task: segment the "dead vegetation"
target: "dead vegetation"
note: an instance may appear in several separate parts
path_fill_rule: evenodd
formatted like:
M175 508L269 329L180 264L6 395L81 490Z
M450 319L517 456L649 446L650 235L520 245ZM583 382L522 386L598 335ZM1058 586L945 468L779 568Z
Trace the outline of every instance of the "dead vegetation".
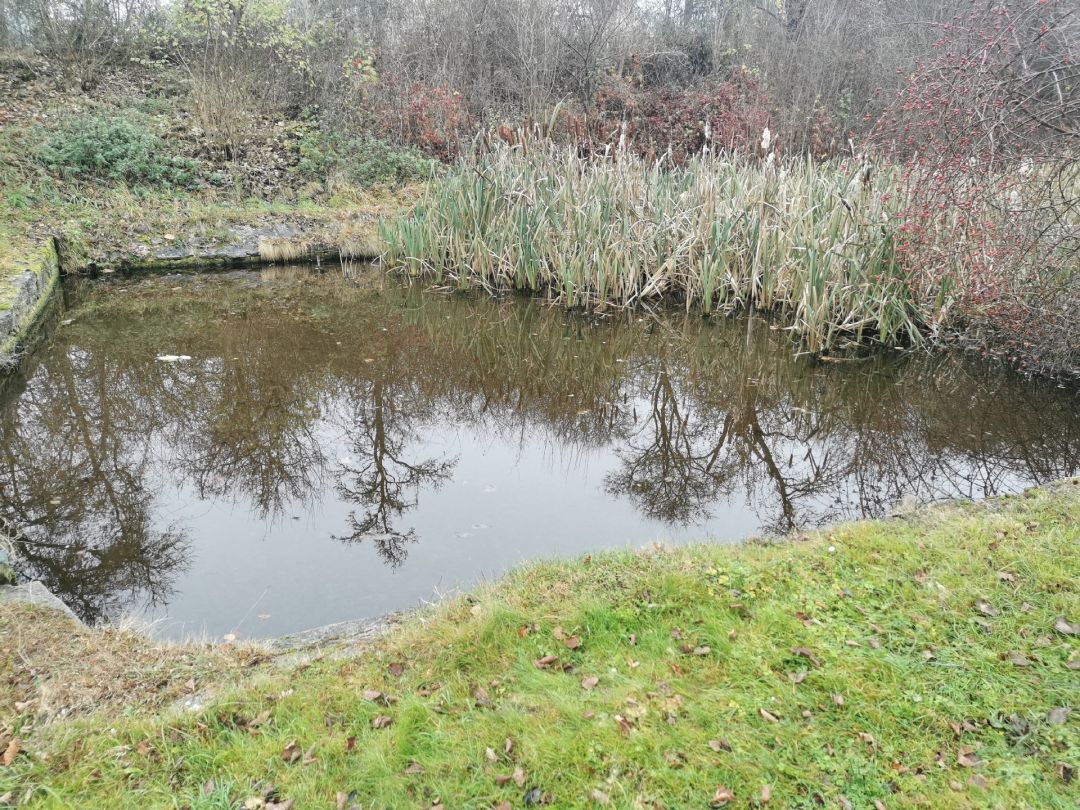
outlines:
M59 611L27 604L5 604L0 614L0 751L16 729L24 739L29 732L55 721L98 712L115 712L161 708L238 681L270 657L263 650L250 646L195 644L157 644L132 629L94 629L78 624Z

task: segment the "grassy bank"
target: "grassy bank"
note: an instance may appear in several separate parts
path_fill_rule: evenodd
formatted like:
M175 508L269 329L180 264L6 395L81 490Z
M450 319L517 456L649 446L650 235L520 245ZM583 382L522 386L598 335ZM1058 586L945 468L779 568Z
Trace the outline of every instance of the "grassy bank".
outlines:
M1079 665L1080 487L1075 483L979 505L949 505L898 521L847 525L782 545L708 546L618 554L530 566L479 592L422 613L359 655L262 668L239 689L223 690L197 713L147 711L146 702L28 730L32 710L5 707L4 734L25 739L0 775L0 792L34 807L522 807L545 802L555 807L1074 807L1079 794L1080 720L1075 709ZM16 670L23 638L8 630L0 642Z

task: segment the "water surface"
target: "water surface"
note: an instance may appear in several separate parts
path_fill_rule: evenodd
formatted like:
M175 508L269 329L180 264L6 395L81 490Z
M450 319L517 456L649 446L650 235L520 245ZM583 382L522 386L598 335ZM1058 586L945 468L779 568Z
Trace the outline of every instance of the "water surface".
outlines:
M376 281L283 270L101 282L81 291L39 361L9 390L0 421L0 505L8 534L18 534L19 575L41 580L90 623L134 615L152 620L161 636L268 636L409 607L496 575L523 561L661 541L734 540L752 533L782 534L841 520L881 515L906 494L920 498L981 497L1071 475L1080 470L1080 398L1075 391L1025 381L1003 369L957 356L884 355L837 364L795 357L787 335L760 319L705 319L678 314L590 316L551 308L538 301L455 297Z

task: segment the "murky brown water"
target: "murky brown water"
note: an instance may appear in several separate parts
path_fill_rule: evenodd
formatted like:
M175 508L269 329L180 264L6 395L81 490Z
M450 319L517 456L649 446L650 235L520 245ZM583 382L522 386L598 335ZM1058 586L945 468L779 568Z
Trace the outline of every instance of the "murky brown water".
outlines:
M726 540L881 514L907 493L924 499L985 496L1077 473L1080 468L1080 397L1077 392L1025 381L1001 369L957 357L881 356L849 364L796 360L786 337L762 321L616 315L603 320L550 309L538 302L454 298L365 280L355 283L295 270L221 276L115 280L84 293L35 366L10 390L0 424L0 508L9 533L19 532L17 568L22 577L41 579L89 622L134 614L155 619L160 635L267 636L403 608L496 575L525 560L662 541ZM161 355L189 355L191 360L159 361Z

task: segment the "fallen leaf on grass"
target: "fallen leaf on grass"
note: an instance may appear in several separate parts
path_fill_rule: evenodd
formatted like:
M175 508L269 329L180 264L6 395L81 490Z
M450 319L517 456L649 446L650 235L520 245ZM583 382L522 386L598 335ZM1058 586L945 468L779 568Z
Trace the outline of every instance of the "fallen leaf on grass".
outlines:
M313 764L316 760L315 752L317 747L313 744L305 753L303 757L302 764L307 765Z
M3 765L7 767L12 765L21 750L21 738L15 737L11 739L4 752L2 758Z
M292 764L299 760L302 753L297 741L293 740L287 744L282 753L282 760L289 764Z
M997 571L997 579L1001 582L1013 583L1016 579L1016 576L1010 572L1004 571Z
M763 708L759 708L759 712L760 716L769 722L774 723L778 723L779 719L774 715L767 710Z
M975 603L975 609L984 615L994 617L1000 615L1000 611L992 606L989 602L984 599L978 599Z
M872 734L865 732L858 732L858 738L872 748L876 748L876 740Z
M726 787L722 786L718 786L711 801L711 807L721 807L734 800L735 798L733 791Z
M521 767L517 767L514 771L512 777L514 782L519 788L523 788L525 783L525 775L523 770Z
M420 775L424 773L424 770L422 766L415 762L411 762L403 771L404 774L409 775Z
M964 747L959 750L957 757L958 764L967 768L974 768L982 766L982 762L970 747Z
M599 678L595 676L585 677L581 682L581 687L586 690L591 690L597 686L599 682Z
M694 648L692 652L696 656L706 656L710 654L712 648L703 645Z
M709 740L707 744L709 748L715 752L721 752L721 751L730 753L732 750L730 743L724 738L717 740Z
M540 669L548 669L559 660L556 655L546 655L539 659L534 660L534 666Z
M492 708L494 705L485 689L478 686L472 692L475 704L478 708Z
M351 752L355 749L357 737L353 736L349 736L346 741L346 752Z
M762 786L759 797L759 802L762 804L767 804L771 800L772 794L771 785L767 784Z
M845 697L841 694L837 693L832 695L832 702L837 706L845 706Z
M393 723L393 719L391 717L384 715L379 715L371 720L371 727L376 730L380 730L388 727Z
M495 810L513 810L511 803L507 801L503 801L496 805Z
M594 789L590 795L591 800L596 803L602 805L607 805L610 801L609 795L598 789Z
M389 673L395 677L399 677L404 673L405 665L400 662L394 662L389 664L387 668Z
M969 778L969 784L980 789L984 790L989 787L989 781L981 775L977 774Z
M1053 709L1048 713L1047 718L1048 722L1052 725L1063 725L1066 721L1070 713L1070 709L1066 707L1058 707Z
M563 642L566 647L572 650L580 647L582 643L580 637L576 635L574 635L566 638Z
M1008 657L1011 663L1019 667L1028 667L1032 665L1032 661L1018 652L1009 652Z
M1062 615L1055 620L1054 629L1061 634L1070 635L1080 635L1080 623L1076 623L1070 622Z
M247 727L251 729L257 728L269 721L271 714L270 710L266 709L261 712L254 718L248 722Z
M793 684L797 685L802 683L806 678L808 674L808 671L804 669L796 673L789 675L789 678Z

